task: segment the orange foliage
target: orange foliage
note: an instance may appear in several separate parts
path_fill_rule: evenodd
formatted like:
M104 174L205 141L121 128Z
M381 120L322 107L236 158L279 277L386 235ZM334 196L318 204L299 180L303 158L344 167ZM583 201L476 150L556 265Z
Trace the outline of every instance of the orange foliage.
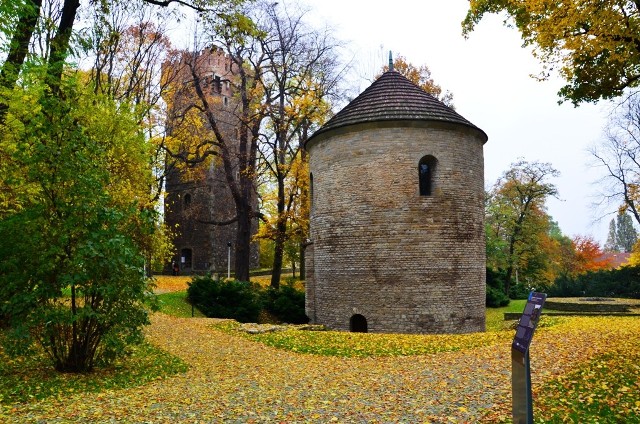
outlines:
M606 269L611 267L611 262L610 258L604 256L599 244L590 236L575 236L572 240L576 254L575 265L575 274L581 274L590 271L594 271L602 269Z

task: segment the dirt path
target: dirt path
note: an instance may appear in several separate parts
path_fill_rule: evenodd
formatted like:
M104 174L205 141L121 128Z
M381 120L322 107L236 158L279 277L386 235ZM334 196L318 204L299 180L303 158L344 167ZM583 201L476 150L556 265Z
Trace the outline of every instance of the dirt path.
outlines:
M150 341L185 360L191 367L187 373L140 387L85 396L72 394L64 398L19 406L12 417L17 422L121 422L144 423L204 422L209 423L286 422L349 422L360 423L477 422L480 410L510 397L510 361L508 344L462 352L406 357L354 359L297 354L276 349L210 329L208 319L180 319L156 313L148 330ZM534 384L601 352L618 334L605 335L576 330L560 338L551 331L542 333L534 357ZM571 344L571 355L566 353L567 343Z

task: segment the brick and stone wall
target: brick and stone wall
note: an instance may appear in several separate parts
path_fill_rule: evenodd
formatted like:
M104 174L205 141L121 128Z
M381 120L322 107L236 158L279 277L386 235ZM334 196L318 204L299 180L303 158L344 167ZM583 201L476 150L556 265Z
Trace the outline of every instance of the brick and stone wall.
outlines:
M175 249L173 261L180 262L183 249L190 249L192 253L191 266L180 264L180 272L185 274L211 272L226 275L228 258L228 241L235 242L236 234L236 223L222 226L207 224L199 221L213 220L224 221L235 215L234 203L222 169L214 164L210 164L207 168L205 178L188 181L183 180L184 174L179 171L170 172L167 176L165 203L165 222L174 234L173 242ZM257 242L251 245L251 267L258 268L259 251ZM235 257L232 247L231 264L232 270ZM186 195L190 196L190 205L185 204ZM257 223L252 229L252 235L257 231ZM167 272L171 271L168 267Z
M335 130L313 140L308 146L312 178L311 237L313 244L307 252L307 314L312 321L339 330L350 330L350 318L357 313L365 316L369 332L454 333L485 331L485 270L483 142L487 139L476 129L455 124L420 121L357 124ZM418 163L427 154L437 159L432 196L419 196Z

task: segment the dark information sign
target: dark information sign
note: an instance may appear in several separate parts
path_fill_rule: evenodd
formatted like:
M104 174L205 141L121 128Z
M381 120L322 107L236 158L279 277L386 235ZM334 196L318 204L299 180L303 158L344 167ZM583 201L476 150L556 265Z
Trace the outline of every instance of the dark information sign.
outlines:
M543 306L546 299L546 294L544 293L531 292L523 313L517 326L516 333L513 341L512 348L517 350L525 354L528 350L536 327L539 321Z

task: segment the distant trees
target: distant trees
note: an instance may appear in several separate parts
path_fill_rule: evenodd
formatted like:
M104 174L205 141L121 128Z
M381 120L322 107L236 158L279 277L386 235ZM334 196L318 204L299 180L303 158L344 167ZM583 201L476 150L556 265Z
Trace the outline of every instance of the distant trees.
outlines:
M533 275L542 268L538 265L544 260L541 256L541 238L548 234L550 229L550 221L545 209L545 202L551 196L557 196L557 188L549 180L559 174L549 163L531 162L520 160L512 165L495 184L488 194L486 204L486 214L488 265L491 269L505 269L504 292L509 295L512 283L519 271L523 277L525 274Z
M544 65L540 78L545 79L556 69L567 83L558 93L563 100L569 100L575 104L617 97L627 88L637 87L640 83L640 2L625 0L573 0L558 2L527 0L472 0L466 17L463 23L463 31L467 35L472 31L486 13L506 13L505 25L514 25L520 32L525 45L533 46L533 53Z
M579 236L575 236L572 240L575 252L573 262L574 265L570 272L563 274L570 276L577 276L592 271L596 271L609 268L611 265L610 260L604 257L604 253L599 244L591 237Z
M619 212L616 218L612 219L609 225L609 230L607 240L605 246L605 250L611 252L621 252L628 253L632 252L633 248L637 241L638 237L637 232L634 227L631 216L625 212Z
M512 164L487 194L485 206L486 243L488 278L491 277L491 304L501 303L502 297L495 292L498 283L502 284L503 293L512 297L525 297L530 288L551 286L560 279L571 279L588 272L610 268L609 260L605 258L599 244L590 236L575 236L571 238L563 235L558 225L546 212L546 200L551 196L557 196L557 189L550 180L559 174L549 163L531 162L522 160Z

